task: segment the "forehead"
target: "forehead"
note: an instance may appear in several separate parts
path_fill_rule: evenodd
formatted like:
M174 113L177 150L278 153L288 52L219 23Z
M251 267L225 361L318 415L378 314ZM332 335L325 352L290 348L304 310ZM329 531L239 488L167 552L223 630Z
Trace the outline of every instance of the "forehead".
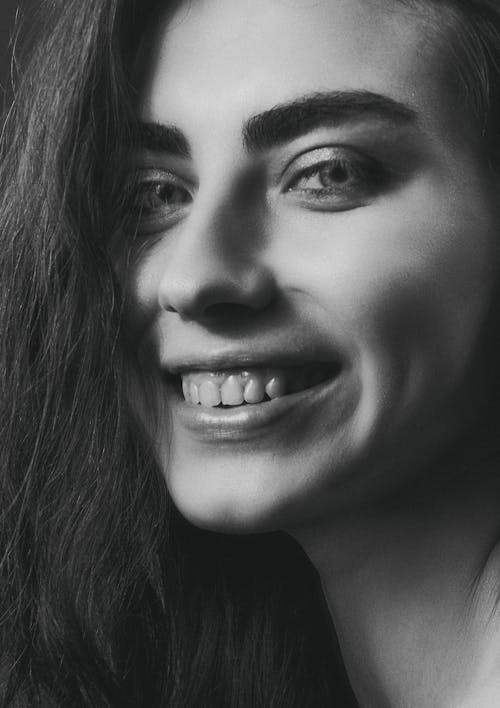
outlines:
M141 112L143 120L181 124L185 132L196 131L202 118L205 125L221 126L229 130L232 124L241 124L248 116L301 95L333 90L365 90L386 95L410 105L435 129L452 118L449 84L440 35L431 14L421 8L394 0L195 0L178 4L174 10L165 12L144 37L139 55L137 78L140 89Z

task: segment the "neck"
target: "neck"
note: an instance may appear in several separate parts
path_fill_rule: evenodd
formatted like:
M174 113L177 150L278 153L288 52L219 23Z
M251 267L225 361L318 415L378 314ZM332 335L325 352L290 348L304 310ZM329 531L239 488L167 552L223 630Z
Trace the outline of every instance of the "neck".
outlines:
M362 708L398 708L418 706L422 708L489 708L500 703L500 611L496 608L500 583L500 485L490 470L476 468L461 478L447 478L447 483L426 494L404 493L392 507L364 509L340 520L327 520L293 533L319 572L352 686Z

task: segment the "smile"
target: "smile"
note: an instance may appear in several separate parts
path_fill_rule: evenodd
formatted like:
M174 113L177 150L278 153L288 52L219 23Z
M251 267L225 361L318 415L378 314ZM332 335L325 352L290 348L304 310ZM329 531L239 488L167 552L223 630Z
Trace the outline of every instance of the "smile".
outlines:
M257 438L263 444L268 440L295 438L303 428L315 420L327 401L334 402L334 406L328 405L328 425L333 429L345 419L356 404L359 394L356 377L352 376L347 368L339 364L310 364L280 366L274 363L270 367L257 366L223 369L219 365L211 370L194 368L173 374L169 373L166 378L168 400L175 426L183 429L199 442L221 444L247 443L254 445ZM255 403L245 401L245 391L248 398L252 399L252 388ZM200 392L204 402L192 403L200 398ZM225 401L230 400L234 403L222 403L223 394Z
M183 373L181 377L183 394L186 402L204 407L235 407L266 402L288 395L300 392L318 385L334 377L338 372L338 367L321 363L316 363L298 366L266 367L256 367L241 369L228 369L220 371L192 371Z

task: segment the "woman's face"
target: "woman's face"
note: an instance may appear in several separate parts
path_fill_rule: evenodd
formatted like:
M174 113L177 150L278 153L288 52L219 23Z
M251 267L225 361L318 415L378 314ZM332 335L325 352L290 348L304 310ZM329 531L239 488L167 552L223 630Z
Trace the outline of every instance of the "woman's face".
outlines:
M466 131L463 108L454 102L440 40L432 20L396 2L367 0L201 0L181 6L149 30L143 40L136 71L144 145L133 155L140 182L133 206L138 215L138 235L123 244L118 267L125 284L132 342L155 385L136 409L154 439L169 490L180 511L201 527L241 531L291 527L399 488L478 416L483 392L478 351L494 289L497 231L496 198L484 178L484 166Z

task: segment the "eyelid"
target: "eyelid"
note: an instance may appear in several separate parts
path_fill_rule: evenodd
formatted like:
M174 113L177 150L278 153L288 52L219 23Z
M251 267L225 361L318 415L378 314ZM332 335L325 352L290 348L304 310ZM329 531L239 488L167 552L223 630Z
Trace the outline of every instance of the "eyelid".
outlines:
M186 189L192 194L197 190L199 185L197 177L193 170L193 166L191 161L173 156L167 155L155 155L148 153L137 156L132 165L130 171L130 176L127 182L130 186L141 183L167 180L179 185Z
M369 162L374 159L367 154L362 152L357 148L349 144L341 143L342 144L329 143L313 147L309 147L303 150L288 161L283 169L279 172L279 182L286 180L286 175L293 167L294 171L302 170L314 165L318 165L323 162L327 162L340 153L350 153L357 157L360 161ZM324 157L312 157L312 153L319 153L324 152ZM311 158L306 162L301 159L310 154Z
M161 168L156 168L142 167L135 170L134 179L136 184L152 183L156 182L169 181L185 188L191 192L196 188L192 181L172 170Z

